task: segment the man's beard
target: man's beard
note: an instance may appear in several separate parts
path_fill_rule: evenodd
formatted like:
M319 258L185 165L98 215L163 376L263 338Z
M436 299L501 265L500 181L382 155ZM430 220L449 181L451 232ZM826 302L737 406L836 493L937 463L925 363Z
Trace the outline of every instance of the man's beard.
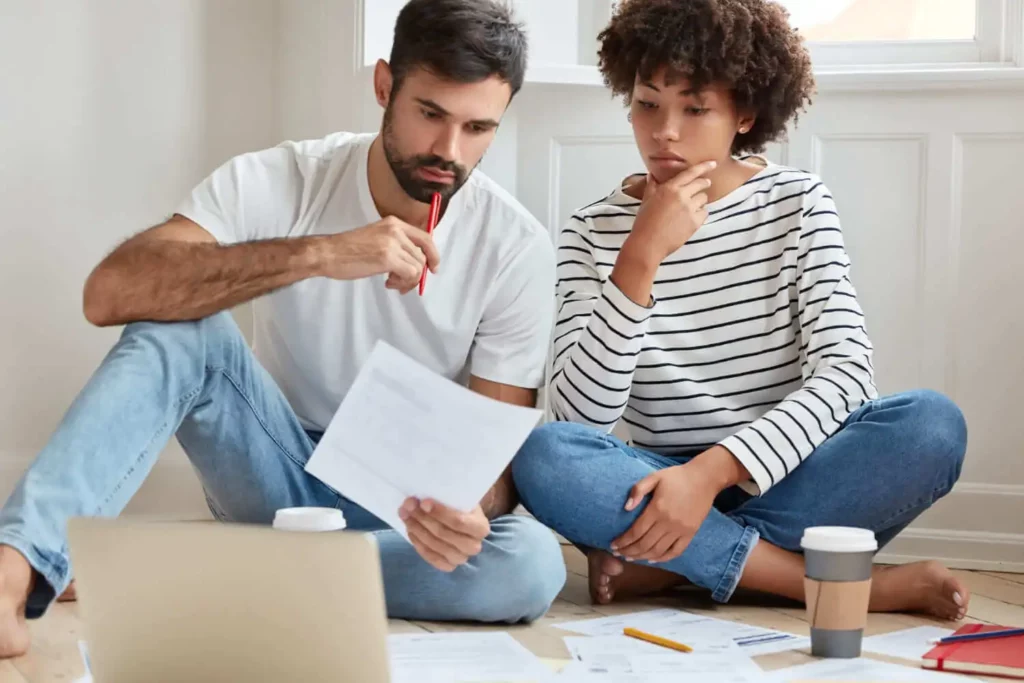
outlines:
M407 195L420 202L429 203L434 193L440 193L443 200L447 201L465 184L471 172L461 165L434 155L420 155L408 158L403 157L398 150L394 138L391 106L387 106L384 114L382 138L385 157L399 184ZM427 167L454 174L453 182L447 184L425 180L415 174L416 170Z

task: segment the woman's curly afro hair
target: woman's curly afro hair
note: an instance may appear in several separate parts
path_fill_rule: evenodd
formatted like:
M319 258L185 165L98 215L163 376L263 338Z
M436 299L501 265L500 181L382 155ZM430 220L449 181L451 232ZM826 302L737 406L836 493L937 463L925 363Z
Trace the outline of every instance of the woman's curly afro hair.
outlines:
M787 10L772 0L623 0L608 26L600 34L599 67L607 84L615 94L624 96L628 104L638 73L642 80L650 80L655 72L665 66L671 75L685 77L695 91L716 83L730 88L738 111L755 113L757 119L747 134L738 134L733 144L733 154L763 152L765 144L785 138L787 124L809 103L815 87L811 62L800 35L791 27Z

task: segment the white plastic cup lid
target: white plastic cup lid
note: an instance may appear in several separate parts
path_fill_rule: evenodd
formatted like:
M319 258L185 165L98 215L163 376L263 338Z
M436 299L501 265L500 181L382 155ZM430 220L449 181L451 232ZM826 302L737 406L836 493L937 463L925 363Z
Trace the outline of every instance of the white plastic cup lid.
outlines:
M335 508L315 507L296 507L276 510L273 526L276 529L292 531L303 531L318 532L340 530L346 528L346 521L341 510Z
M874 534L871 530L851 527L824 526L820 527L812 527L805 529L801 543L803 549L825 552L854 553L875 551L879 548Z

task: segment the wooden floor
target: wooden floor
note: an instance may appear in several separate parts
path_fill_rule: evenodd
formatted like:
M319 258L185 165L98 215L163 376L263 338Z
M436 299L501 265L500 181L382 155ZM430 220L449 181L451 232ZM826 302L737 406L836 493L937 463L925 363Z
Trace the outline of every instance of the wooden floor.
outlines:
M624 613L655 606L668 606L803 635L809 633L804 611L800 606L781 602L744 600L724 606L713 604L706 595L684 592L670 596L636 602L599 606L590 604L587 587L585 557L573 548L564 547L569 578L560 598L543 620L530 626L493 628L478 626L479 630L506 630L541 658L564 661L568 656L561 639L567 632L552 627L557 622ZM0 683L29 683L74 680L83 673L77 646L81 631L74 603L55 605L44 618L32 624L33 648L26 657L0 662ZM957 573L969 586L973 594L968 617L969 621L1024 627L1024 575L963 571ZM949 623L910 615L870 615L866 634L873 635L923 625ZM440 632L448 630L470 630L471 626L394 620L391 625L393 632ZM809 655L798 651L758 657L757 661L766 671L811 661Z

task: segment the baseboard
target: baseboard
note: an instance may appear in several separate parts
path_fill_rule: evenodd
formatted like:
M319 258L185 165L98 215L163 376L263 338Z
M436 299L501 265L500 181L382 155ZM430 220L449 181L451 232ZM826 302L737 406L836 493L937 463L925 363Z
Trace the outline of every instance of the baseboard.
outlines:
M955 494L962 495L966 494L983 495L999 495L1024 496L1024 485L1014 485L964 482L956 485L953 492Z
M953 568L1024 573L1024 534L1016 534L923 528L908 528L888 545L878 556L878 561L897 564L928 559L936 559Z
M920 518L918 526L934 529L950 529L1011 534L1024 534L1024 485L962 482Z

